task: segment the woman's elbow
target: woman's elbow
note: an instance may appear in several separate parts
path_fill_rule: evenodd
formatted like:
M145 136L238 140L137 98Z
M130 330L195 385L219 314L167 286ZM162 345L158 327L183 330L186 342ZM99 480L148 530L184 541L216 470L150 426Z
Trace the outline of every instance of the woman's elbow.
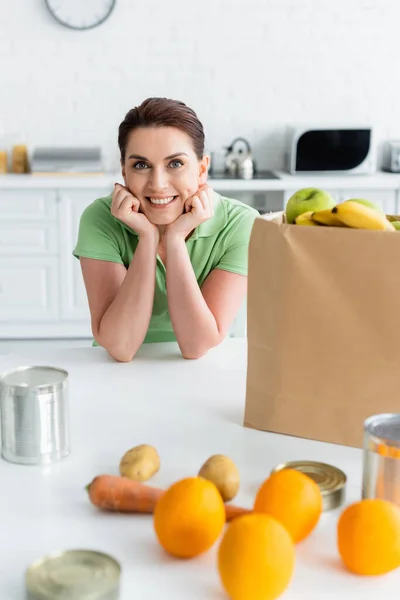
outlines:
M135 354L130 353L118 352L108 351L109 354L112 358L118 362L124 363L128 363L132 361L135 355Z
M112 359L118 362L127 363L132 361L136 354L137 350L132 350L131 348L127 348L119 345L113 345L106 342L98 338L95 338L97 343L105 349Z
M193 346L195 347L184 349L186 348L181 348L181 352L184 359L189 360L195 360L199 359L203 357L213 348L219 345L223 340L223 338L217 340L212 343L205 345Z
M207 353L209 349L207 349L201 352L199 351L191 351L185 352L187 351L182 351L182 357L187 360L196 360L202 358Z

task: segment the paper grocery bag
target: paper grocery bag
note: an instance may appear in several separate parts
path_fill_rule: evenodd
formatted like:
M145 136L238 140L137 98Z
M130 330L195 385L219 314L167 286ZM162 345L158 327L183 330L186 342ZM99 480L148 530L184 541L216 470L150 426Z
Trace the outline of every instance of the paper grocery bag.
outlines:
M400 232L374 231L335 227L303 227L284 223L282 213L269 220L257 217L252 232L249 249L248 295L248 366L246 390L245 425L259 429L361 448L363 439L363 422L370 415L386 412L400 412L400 329L398 325L400 312Z

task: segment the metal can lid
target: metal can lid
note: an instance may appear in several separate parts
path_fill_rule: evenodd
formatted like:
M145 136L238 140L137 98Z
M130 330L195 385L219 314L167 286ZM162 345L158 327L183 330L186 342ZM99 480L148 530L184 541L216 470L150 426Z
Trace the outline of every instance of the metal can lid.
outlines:
M385 413L374 415L365 420L364 425L364 429L369 435L397 446L400 446L400 414L392 413Z
M0 384L12 390L22 392L28 389L34 389L41 392L46 392L50 390L63 388L68 377L68 372L64 369L48 366L23 366L3 374L0 379Z
M119 587L121 568L118 562L109 555L89 550L71 550L43 557L27 568L25 579L28 597L33 600L117 600L119 593Z
M313 461L291 461L281 464L274 468L272 472L276 472L285 469L295 469L307 475L317 483L320 489L323 498L324 510L329 510L338 507L344 501L344 491L347 480L345 473L335 466L324 463Z

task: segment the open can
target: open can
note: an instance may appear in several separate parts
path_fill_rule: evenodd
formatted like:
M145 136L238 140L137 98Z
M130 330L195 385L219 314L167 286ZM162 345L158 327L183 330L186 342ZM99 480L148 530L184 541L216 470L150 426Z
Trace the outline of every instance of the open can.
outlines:
M371 416L365 421L364 426L363 464L362 499L378 498L390 501L400 506L400 414L392 413L385 413Z
M0 381L1 430L2 440L2 455L5 460L16 463L25 464L50 464L67 456L70 450L69 439L68 414L68 372L62 369L45 366L31 366L18 368L2 375Z
M121 566L115 559L108 555L100 552L80 549L56 553L42 558L30 565L25 574L25 581L27 596L27 600L119 600Z

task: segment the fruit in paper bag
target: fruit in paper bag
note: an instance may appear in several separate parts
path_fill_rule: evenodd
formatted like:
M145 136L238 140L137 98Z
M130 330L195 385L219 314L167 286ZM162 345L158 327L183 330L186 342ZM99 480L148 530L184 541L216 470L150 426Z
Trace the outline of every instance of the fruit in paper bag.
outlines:
M344 226L338 218L335 213L332 212L332 209L324 209L326 210L319 211L312 213L312 220L316 223L320 225L331 226Z
M198 475L213 482L219 491L224 501L232 500L237 494L240 484L240 477L239 472L234 462L229 457L222 455L213 455L204 463L199 472Z
M395 229L390 221L386 217L385 215L374 209L357 202L351 201L348 200L334 207L332 211L343 225L354 228L363 229L389 231L394 231Z
M304 188L299 190L288 199L285 211L287 222L293 224L298 216L307 212L315 212L326 209L333 208L336 204L334 198L326 191L316 188Z
M318 224L314 219L313 221L312 215L315 214L311 211L307 211L309 212L303 213L297 217L296 216L295 223L296 225L309 226L318 226Z
M356 202L373 209L382 214L385 214L383 210L380 205L377 204L377 203L367 199L357 198L351 198L345 201L348 202L346 201Z
M383 575L399 567L400 563L400 509L393 503L380 499L365 499L348 506L341 514L337 526L337 541L339 554L344 564L350 571L359 575Z
M395 230L400 230L400 221L392 221L391 223Z
M143 482L151 478L160 469L160 459L157 450L153 446L145 444L141 444L127 451L122 458L120 462L120 474L135 481Z

